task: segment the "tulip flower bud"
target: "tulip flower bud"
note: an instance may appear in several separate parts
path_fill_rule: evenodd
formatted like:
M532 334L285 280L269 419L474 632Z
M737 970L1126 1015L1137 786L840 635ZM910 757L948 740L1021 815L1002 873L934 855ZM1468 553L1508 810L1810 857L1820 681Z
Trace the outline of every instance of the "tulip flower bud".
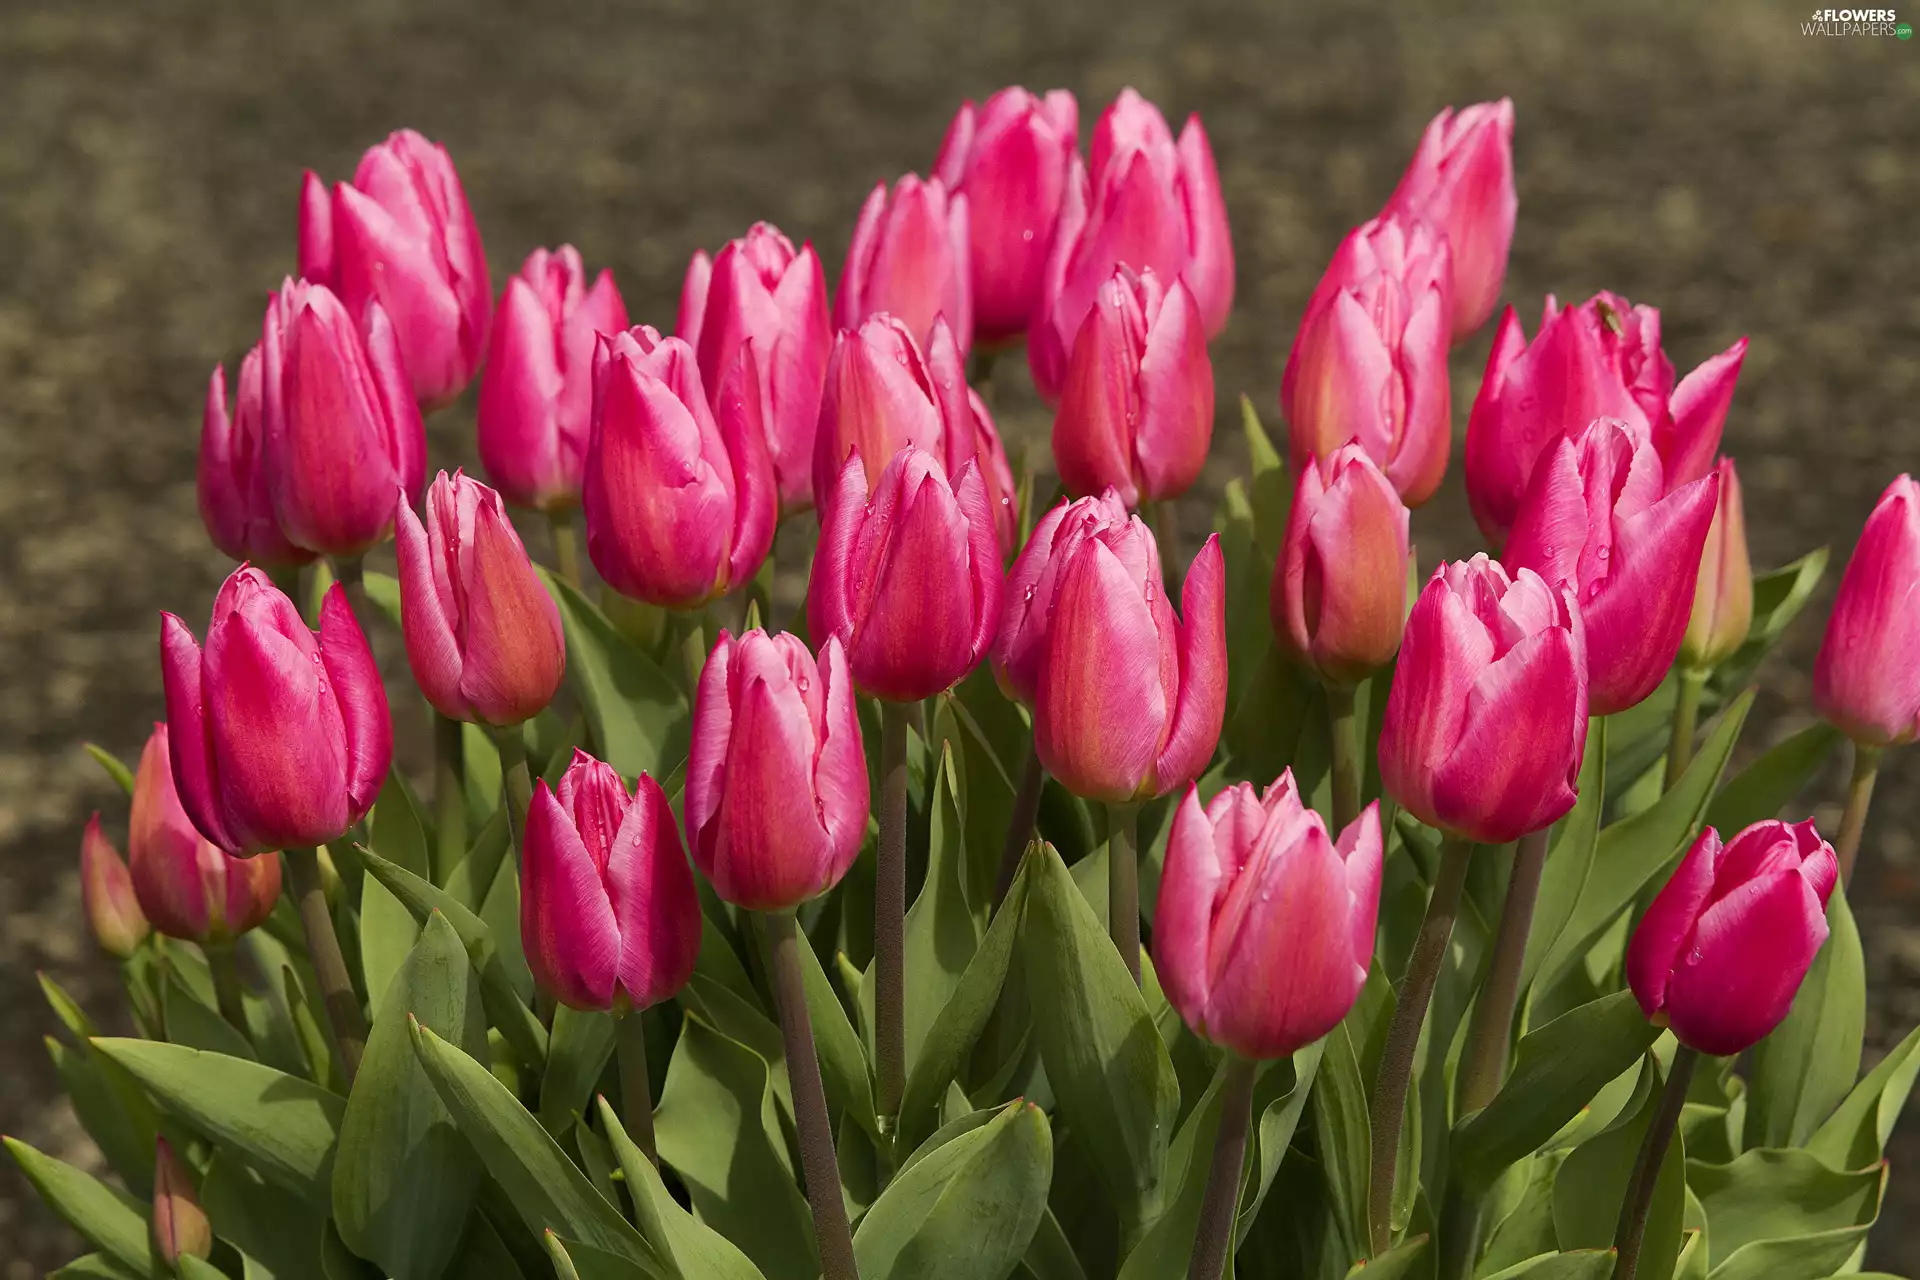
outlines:
M289 280L269 303L261 342L264 457L274 517L289 541L311 552L351 559L389 535L396 486L416 499L424 482L425 434L419 411L408 391L392 326L378 302L368 303L356 328L340 299L324 286Z
M204 944L229 942L263 923L281 894L282 872L279 856L269 853L243 858L228 855L206 839L188 818L175 787L167 725L157 722L141 755L133 791L128 848L132 887L143 912L160 934Z
M1364 984L1372 957L1384 851L1377 803L1369 805L1334 841L1318 813L1303 805L1290 768L1260 796L1245 781L1221 791L1204 809L1192 787L1174 815L1161 877L1153 940L1156 971L1169 1000L1195 1034L1247 1058L1282 1058L1324 1036L1346 1016Z
M101 830L97 811L90 818L83 833L80 862L80 883L84 910L92 933L102 949L119 959L128 959L152 930L136 898L128 866Z
M511 502L552 512L568 510L579 501L592 409L592 364L598 336L622 333L628 326L626 309L609 270L603 270L589 288L580 254L572 245L554 251L536 248L506 286L491 333L478 402L477 438L480 457L490 479Z
M1429 124L1409 166L1387 205L1387 214L1408 213L1430 220L1442 229L1452 249L1454 282L1448 327L1455 338L1464 339L1491 317L1503 282L1517 211L1511 147L1515 115L1510 98L1495 102L1477 103L1457 111L1446 107Z
M1669 492L1664 487L1661 462L1643 431L1624 423L1600 420L1574 439L1562 440L1537 468L1517 516L1503 560L1509 570L1532 569L1548 583L1574 587L1584 622L1591 715L1610 715L1636 705L1655 689L1672 666L1688 623L1704 545L1717 503L1718 477L1711 475Z
M163 613L161 653L173 780L191 823L220 849L236 855L317 845L340 837L370 810L391 762L392 736L385 693L369 647L339 584L329 589L322 605L319 633L308 630L294 605L260 570L242 566L225 581L214 602L204 652L182 619Z
M234 409L228 412L224 369L217 365L210 379L204 410L197 474L198 504L205 527L217 548L232 559L269 566L298 566L313 560L315 554L290 542L274 516L270 478L265 459L266 438L261 348L256 344L242 360Z
M1137 520L1084 538L1064 566L1055 594L1034 706L1035 749L1046 770L1068 790L1087 799L1116 803L1161 796L1196 779L1213 755L1224 720L1227 677L1224 620L1224 569L1217 535L1208 538L1183 582L1182 617L1176 617L1167 599L1157 547L1147 526Z
M1722 458L1718 465L1718 502L1709 527L1698 572L1692 610L1678 653L1682 666L1703 672L1727 660L1745 641L1752 619L1753 589L1740 486L1732 458Z
M735 637L723 629L702 672L696 696L685 796L686 832L693 859L723 900L751 910L787 910L833 888L856 859L866 832L870 806L866 762L846 654L837 636L826 639L817 662L797 636L755 630Z
M1088 162L1074 155L1029 340L1029 362L1036 386L1049 404L1059 399L1076 336L1098 293L1123 263L1138 272L1151 270L1162 282L1182 281L1194 300L1208 338L1224 329L1234 293L1234 263L1226 214L1211 146L1197 115L1189 117L1176 143L1162 113L1129 87L1103 113L1094 130Z
M1288 421L1293 468L1302 473L1312 458L1325 458L1352 440L1360 441L1410 507L1430 499L1444 475L1452 436L1447 357L1450 265L1445 241L1431 225L1405 216L1379 218L1356 229L1338 249L1302 320L1282 378L1281 407Z
M1714 827L1703 830L1645 913L1629 944L1624 962L1628 983L1647 1017L1670 1028L1681 1043L1705 1054L1733 1057L1761 1040L1783 1020L1816 954L1829 934L1824 908L1839 876L1835 850L1818 835L1811 820L1798 824L1769 820L1749 826L1724 845Z
M165 1138L157 1138L151 1225L151 1243L154 1254L171 1272L184 1254L203 1259L210 1255L213 1247L213 1234L208 1216L198 1201L190 1172Z
M516 725L534 716L552 700L565 671L565 645L557 607L537 576L498 493L456 471L451 478L443 470L427 493L425 527L401 495L396 508L396 546L401 590L402 626L409 662L423 694L439 713L451 719L502 726Z
M1470 561L1442 564L1430 579L1408 618L1380 735L1378 759L1385 788L1404 808L1429 825L1484 844L1506 843L1551 824L1573 806L1587 731L1587 661L1580 613L1571 586L1555 590L1528 568L1510 577L1500 565L1479 554Z
M1902 745L1920 739L1920 587L1920 487L1904 473L1887 488L1871 514L1842 577L1815 669L1814 700L1822 715L1858 743L1876 747Z
M678 338L663 338L650 327L640 326L600 343L594 366L595 396L583 496L589 558L607 583L626 596L669 608L692 609L745 584L756 573L771 547L776 518L776 483L759 416L761 397L749 378L711 410L692 348Z
M1111 487L1098 496L1061 502L1040 519L1008 574L1005 605L992 656L996 678L1008 696L1032 707L1044 661L1055 599L1075 550L1090 537L1106 538L1112 547L1133 525L1145 526L1130 513Z
M1187 287L1177 279L1166 289L1151 270L1136 275L1123 264L1100 289L1076 336L1052 431L1052 450L1063 485L1071 492L1085 495L1113 488L1127 505L1179 496L1198 478L1210 444L1214 401L1213 371L1199 314Z
M1283 648L1325 680L1352 685L1391 661L1398 648L1405 621L1409 542L1409 513L1390 483L1357 440L1333 453L1324 469L1312 461L1301 471L1269 597L1274 631Z
M755 223L745 237L728 242L711 261L704 252L696 252L685 276L678 323L679 334L696 352L703 382L716 408L728 377L750 341L763 403L762 419L784 509L802 509L812 503L812 462L821 395L833 335L823 270L810 242L796 254L790 241L769 223Z
M307 281L332 287L356 316L375 299L392 318L414 396L427 409L450 403L473 377L485 350L492 297L489 274L479 234L455 168L444 147L407 128L394 133L364 153L351 183L336 183L329 199L323 182L310 170L304 177L300 224L300 273Z
M521 936L529 967L540 986L562 1003L577 1009L625 1011L645 1008L673 997L691 976L700 945L702 926L697 894L666 795L655 780L642 773L631 796L615 769L577 750L555 790L538 780L528 812L522 866Z
M952 482L932 454L909 444L890 461L870 497L861 460L849 456L836 492L824 507L821 537L812 566L807 603L809 634L822 640L836 636L845 650L853 679L860 691L891 701L918 701L953 686L977 665L996 633L1002 606L1003 581L993 517L978 466L969 460Z
M974 334L969 259L969 201L964 195L950 195L944 182L908 173L897 181L890 198L885 182L876 185L860 212L835 299L835 326L842 330L853 329L875 314L888 313L900 320L919 343L928 343L935 318L944 317L964 355Z
M962 104L945 137L933 170L950 192L967 196L969 207L971 288L976 342L999 343L1022 335L1041 300L1045 269L1077 147L1078 108L1070 91L1054 89L1041 98L1018 86L993 93L977 110L971 99Z

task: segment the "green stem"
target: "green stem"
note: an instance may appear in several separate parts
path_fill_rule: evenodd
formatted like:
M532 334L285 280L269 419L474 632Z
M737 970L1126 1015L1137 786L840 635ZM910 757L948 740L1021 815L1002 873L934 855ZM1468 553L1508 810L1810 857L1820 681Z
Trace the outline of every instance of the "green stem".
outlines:
M998 355L997 349L987 345L976 345L972 352L969 363L968 380L973 389L979 392L983 399L990 399L989 393Z
M1171 498L1154 501L1143 501L1141 505L1154 535L1167 591L1171 596L1179 592L1187 566L1184 556L1177 510L1177 500Z
M1684 1105L1699 1054L1683 1044L1676 1048L1658 1109L1646 1133L1622 1205L1615 1236L1617 1257L1613 1280L1633 1280L1637 1273L1647 1218L1658 1182L1659 1170Z
M642 1011L634 1008L616 1018L618 1068L622 1087L623 1119L628 1133L650 1162L658 1167L652 1100Z
M900 1107L905 1085L904 976L904 921L906 906L906 861L908 704L883 700L881 704L881 802L875 888L875 1037L877 1057L877 1100L882 1123L890 1126Z
M1110 936L1136 986L1141 982L1138 871L1136 830L1138 806L1132 803L1108 804L1108 899Z
M1045 770L1036 750L1030 745L1027 761L1023 769L1015 796L1007 834L1004 843L992 899L993 907L996 911L1009 890L1033 834L1045 779Z
M434 729L436 825L436 850L433 878L435 884L445 885L451 872L465 858L467 846L467 817L464 778L464 736L462 723L435 712L433 716Z
M548 518L552 536L557 571L568 583L577 587L580 582L577 533L572 508L548 511Z
M686 684L685 689L690 707L696 698L700 680L708 654L704 628L698 614L685 615L690 627L681 639L680 648Z
M362 630L370 636L369 621L371 617L370 604L365 589L362 556L339 558L333 562L334 577L343 588L356 619Z
M1459 907L1473 847L1472 841L1449 835L1443 841L1437 877L1394 1010L1370 1102L1372 1140L1368 1216L1371 1256L1377 1256L1391 1247L1391 1214L1400 1137L1405 1118L1405 1106L1420 1034Z
M1257 1063L1229 1052L1221 1097L1221 1112L1215 1148L1188 1273L1188 1280L1221 1280L1232 1251L1235 1218L1251 1116L1251 1103Z
M301 565L260 565L268 575L274 586L295 603L297 608L302 600L300 588L302 572Z
M1332 751L1332 812L1334 831L1336 836L1358 817L1361 806L1362 765L1355 708L1354 686L1329 684L1326 688Z
M322 999L335 1035L345 1079L350 1086L358 1070L364 1050L367 1032L365 1017L353 988L325 896L317 854L313 847L285 849L284 862L307 939L308 947Z
M1666 762L1664 789L1671 790L1692 760L1699 707L1707 675L1705 671L1680 670L1678 674L1678 690L1673 713L1670 741Z
M224 1019L244 1036L249 1035L243 1000L243 988L239 976L235 940L230 939L223 941L203 943L214 987L219 1011Z
M1872 797L1882 752L1881 748L1855 742L1854 747L1854 764L1848 791L1848 797L1836 850L1841 883L1850 883Z
M503 790L507 805L511 843L518 868L522 849L526 819L531 800L532 784L521 726L516 725L493 730L492 737L500 758L503 778Z

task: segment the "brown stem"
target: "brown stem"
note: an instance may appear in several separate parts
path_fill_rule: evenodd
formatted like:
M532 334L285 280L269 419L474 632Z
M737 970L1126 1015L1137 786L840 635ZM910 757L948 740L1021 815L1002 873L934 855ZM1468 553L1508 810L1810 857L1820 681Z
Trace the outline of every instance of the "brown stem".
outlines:
M1855 742L1854 747L1854 765L1848 791L1848 797L1836 850L1841 882L1850 883L1873 793L1882 748Z
M284 850L285 864L308 943L309 952L323 1000L336 1040L346 1081L350 1086L361 1062L367 1034L365 1017L353 988L324 893L316 850L311 847Z
M1637 1273L1647 1219L1658 1182L1660 1167L1685 1103L1690 1082L1699 1054L1683 1044L1676 1048L1659 1106L1645 1135L1636 1164L1625 1193L1615 1236L1617 1259L1613 1280L1633 1280Z
M1221 1101L1222 1108L1211 1167L1188 1273L1189 1280L1221 1280L1232 1249L1233 1231L1251 1115L1251 1101L1257 1065L1251 1060L1229 1054Z
M1023 769L1015 796L992 899L993 910L997 910L1009 890L1033 833L1045 780L1045 770L1035 750L1030 746L1027 761Z
M907 704L883 700L881 704L881 803L875 889L875 1035L877 1062L877 1103L884 1124L897 1115L903 1095L906 1071L904 1016L904 928L906 886L907 758L908 739Z

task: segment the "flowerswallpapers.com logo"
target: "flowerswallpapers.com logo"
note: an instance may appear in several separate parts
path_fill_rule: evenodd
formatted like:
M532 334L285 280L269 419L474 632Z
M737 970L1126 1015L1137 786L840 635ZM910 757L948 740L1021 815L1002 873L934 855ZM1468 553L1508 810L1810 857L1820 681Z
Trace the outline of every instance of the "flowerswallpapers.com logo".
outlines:
M1889 36L1904 40L1911 39L1913 26L1900 20L1895 9L1821 8L1813 11L1810 19L1801 23L1802 34L1809 36Z

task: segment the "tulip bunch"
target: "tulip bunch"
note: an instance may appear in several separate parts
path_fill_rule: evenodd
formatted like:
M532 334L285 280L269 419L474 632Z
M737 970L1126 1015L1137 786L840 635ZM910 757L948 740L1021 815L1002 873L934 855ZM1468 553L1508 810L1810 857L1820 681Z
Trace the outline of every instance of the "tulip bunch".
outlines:
M1488 550L1416 575L1412 515L1448 478L1451 353L1497 310L1516 216L1510 101L1440 112L1384 206L1337 245L1278 370L1285 445L1245 413L1251 464L1190 561L1160 519L1210 459L1216 406L1209 346L1231 310L1235 261L1210 141L1127 89L1100 116L1082 153L1074 96L1009 88L957 112L930 170L872 188L830 295L820 255L764 221L687 265L674 335L631 319L615 282L570 247L532 249L498 298L449 152L408 130L369 150L349 183L304 182L296 258L228 392L216 367L203 414L198 498L213 544L236 560L203 636L165 614L159 656L167 712L132 771L95 748L131 795L124 862L96 813L80 841L82 900L93 937L120 963L138 1037L102 1037L57 986L55 1061L124 1192L9 1139L25 1174L98 1251L74 1275L649 1276L688 1280L1349 1275L1818 1277L1853 1269L1884 1185L1881 1151L1920 1062L1920 1031L1859 1080L1862 959L1846 896L1882 752L1920 737L1920 490L1904 475L1886 490L1844 575L1813 678L1820 726L1723 777L1753 695L1742 688L1817 584L1823 555L1755 580L1726 432L1745 339L1675 383L1656 311L1608 293L1546 313L1531 343L1507 307L1467 425L1463 482ZM1025 341L1060 493L1036 518L988 404L995 355ZM1836 845L1785 813L1843 735L1855 770ZM471 383L480 479L428 468L423 414L450 415ZM801 615L778 626L780 523L808 547ZM415 706L432 718L431 769L395 727ZM550 526L552 562L536 565L519 520Z

